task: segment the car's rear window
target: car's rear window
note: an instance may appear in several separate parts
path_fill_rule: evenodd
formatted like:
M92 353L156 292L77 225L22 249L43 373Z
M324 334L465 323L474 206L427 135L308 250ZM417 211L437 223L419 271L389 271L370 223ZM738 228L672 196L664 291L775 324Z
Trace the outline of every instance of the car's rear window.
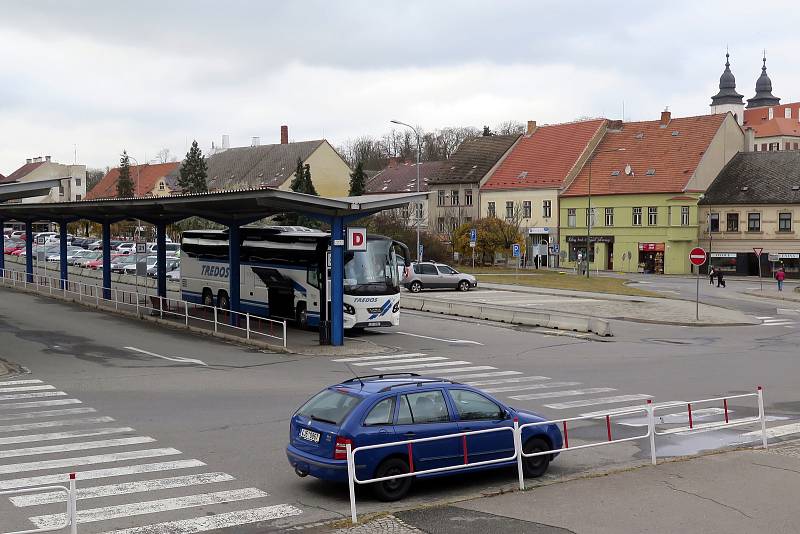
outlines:
M297 414L339 426L351 412L363 399L336 389L326 389L313 397L308 401L298 410Z

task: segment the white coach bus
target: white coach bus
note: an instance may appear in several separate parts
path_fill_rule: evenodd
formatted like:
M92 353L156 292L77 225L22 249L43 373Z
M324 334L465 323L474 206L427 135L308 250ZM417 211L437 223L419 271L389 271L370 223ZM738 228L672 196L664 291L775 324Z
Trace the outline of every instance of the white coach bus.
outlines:
M263 228L242 227L240 251L240 310L259 316L293 320L305 327L318 326L320 319L320 301L330 301L329 284L325 285L325 273L331 274L328 265L330 238L328 233L303 227L276 226ZM348 329L397 326L399 322L400 292L400 278L397 253L401 254L406 266L410 264L408 248L403 244L383 236L367 235L367 251L344 252L344 327ZM229 250L227 230L195 230L183 232L181 242L181 289L183 300L227 309L229 305Z

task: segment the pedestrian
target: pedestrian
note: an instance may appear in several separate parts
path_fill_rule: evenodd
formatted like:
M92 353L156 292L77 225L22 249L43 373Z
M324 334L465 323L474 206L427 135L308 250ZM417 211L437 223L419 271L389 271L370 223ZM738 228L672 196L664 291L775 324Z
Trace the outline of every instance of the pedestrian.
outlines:
M539 267L539 258L538 254L535 254L533 260L535 269L538 269Z
M722 270L718 270L716 271L717 281L717 287L726 287L726 284L724 280L724 276Z
M778 291L782 292L783 290L783 285L785 278L785 272L783 267L782 267L776 272L775 277L777 281Z
M713 285L714 283L714 279L716 275L716 271L715 270L712 266L709 272L709 281L710 285Z

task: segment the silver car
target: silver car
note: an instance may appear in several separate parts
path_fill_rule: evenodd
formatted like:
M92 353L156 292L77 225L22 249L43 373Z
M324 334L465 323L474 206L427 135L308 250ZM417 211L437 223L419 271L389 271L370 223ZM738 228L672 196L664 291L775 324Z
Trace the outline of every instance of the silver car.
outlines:
M462 291L468 291L473 288L477 287L477 280L474 276L460 272L445 264L430 262L423 262L419 263L413 263L409 272L409 276L403 280L403 285L413 293L417 293L424 289L428 289L447 288Z

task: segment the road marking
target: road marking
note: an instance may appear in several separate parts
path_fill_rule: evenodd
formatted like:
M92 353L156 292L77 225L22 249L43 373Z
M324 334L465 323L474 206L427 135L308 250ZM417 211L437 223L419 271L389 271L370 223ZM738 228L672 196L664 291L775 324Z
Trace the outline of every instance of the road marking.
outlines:
M90 480L163 471L194 468L205 466L204 462L195 459L166 462L162 462L84 471L78 471L76 475L78 480ZM0 481L0 490L23 488L44 485L65 483L67 476L63 473L37 476L5 480Z
M457 339L446 339L416 334L405 332L394 332L397 334L409 336L419 338L427 339L449 343L454 344L469 344L482 346L484 344L476 341Z
M37 401L24 402L16 403L0 404L0 410L12 409L31 408L51 406L59 406L77 404L83 403L77 399L55 399L57 400Z
M239 489L156 500L117 505L91 509L78 509L77 516L78 524L90 523L112 519L142 515L217 504L223 504L238 501L268 497L269 494L257 488L245 488ZM53 528L64 522L65 513L29 517L29 520L40 529Z
M0 387L10 386L14 385L33 384L41 384L43 380L33 379L27 380L18 380L4 381L0 381Z
M800 310L794 309L789 309L779 308L775 311L780 315L800 315Z
M652 397L651 395L641 394L634 394L630 395L624 395L612 397L608 397L593 399L588 399L564 402L563 403L545 404L544 407L552 409L564 409L588 406L604 404L610 404L624 402L630 402L638 400L644 400Z
M477 381L466 382L467 385L474 386L493 385L507 383L519 383L524 382L539 381L550 380L550 377L538 376L529 376L527 377L517 377L491 380Z
M416 364L398 365L383 367L374 367L375 370L382 371L388 371L410 369L418 369L440 367L455 365L467 365L473 363L466 361L447 361L445 362Z
M134 347L124 347L125 349L137 352L159 358L171 361L182 363L193 363L205 366L207 366L207 364L201 360L197 359L186 358L180 357L171 357L165 356L155 353Z
M547 398L555 398L569 396L573 396L586 395L616 391L616 388L586 388L588 389L576 390L567 390L532 394L513 396L508 397L515 400L531 400Z
M215 473L204 473L173 477L91 487L87 488L79 488L77 492L77 499L82 500L118 495L139 493L192 486L231 481L236 479L227 473L217 472ZM66 502L66 495L61 491L39 493L16 496L9 499L16 507L25 507L62 502Z
M63 426L70 426L88 424L93 424L113 422L115 420L111 417L102 416L104 417L82 418L63 420L39 422L0 426L0 433L5 432L15 432Z
M4 395L0 395L0 401L9 400L17 400L24 399L39 398L60 396L64 396L68 395L64 392L58 391L48 391L46 392L26 393L10 394Z
M754 318L761 320L767 319L771 319L774 317L770 316L757 316Z
M400 354L386 355L374 356L360 357L344 358L334 359L331 361L338 362L351 362L364 361L383 360L387 359L408 358L417 357L427 355L424 353L408 353L406 354Z
M89 430L79 430L51 433L23 435L0 438L0 445L46 441L105 435L133 432L135 429L128 427L119 427L117 428L100 428Z
M413 358L403 359L389 360L377 362L373 361L369 362L360 362L350 364L356 366L370 366L378 364L380 365L393 364L408 362L412 362L416 363L420 362L437 361L448 360L448 358L439 356L441 357L431 357Z
M35 471L85 465L108 463L135 459L148 458L182 454L179 450L172 448L158 448L156 449L149 449L106 454L77 457L43 461L42 460L24 463L0 465L0 474L8 474L29 471ZM63 481L64 475L60 475Z
M5 450L0 451L0 458L10 458L14 457L56 453L92 449L124 446L155 442L155 438L144 436L136 436L127 438L119 438L103 440L62 444Z
M42 417L52 417L64 415L69 415L91 413L96 412L95 408L83 407L78 408L74 408L54 410L49 410L34 412L28 412L9 414L0 414L0 421L26 419Z
M780 437L800 432L800 423L791 423L793 424L782 425L768 428L766 432L768 438ZM743 437L761 437L761 430L755 430L757 431L748 432L741 435Z
M2 387L0 387L0 393L8 393L30 391L37 391L52 390L56 389L53 385L30 385L28 386Z
M165 532L172 534L192 534L228 528L300 515L302 511L296 507L286 504L271 506L239 511L222 513L210 516L206 516L137 527L128 528L104 533L107 534L151 534Z
M481 389L487 393L499 393L515 391L531 390L561 387L569 387L582 384L579 382L543 382L545 383L523 385L499 387L497 388Z
M474 366L470 367L460 367L444 369L436 369L437 376L439 376L458 379L462 377L454 375L456 373L477 371L494 370L498 368L491 366ZM475 375L464 375L463 377L471 377Z
M517 371L494 371L496 372L479 373L464 375L459 375L458 379L484 378L502 376L519 375L524 373ZM449 377L452 375L441 375L440 376Z

